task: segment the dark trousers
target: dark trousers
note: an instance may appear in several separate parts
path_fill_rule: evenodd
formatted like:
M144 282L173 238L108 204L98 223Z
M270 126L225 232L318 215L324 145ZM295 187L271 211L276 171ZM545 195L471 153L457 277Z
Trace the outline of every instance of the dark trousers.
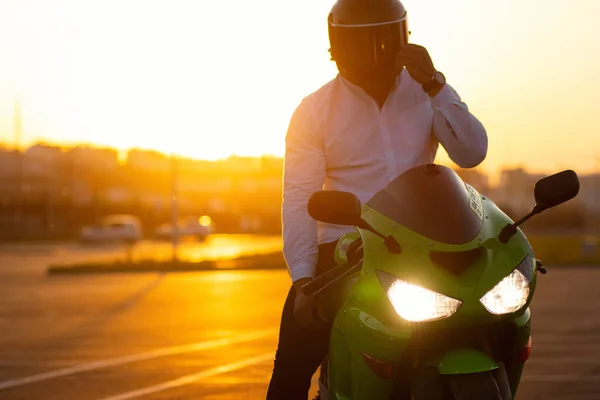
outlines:
M307 400L312 377L319 367L328 352L330 327L319 330L309 330L301 328L297 323L293 316L295 295L295 290L292 285L284 304L281 321L278 346L275 356L273 371L266 398L268 400ZM316 271L317 276L331 268L335 265L334 253L336 242L319 245L318 260Z

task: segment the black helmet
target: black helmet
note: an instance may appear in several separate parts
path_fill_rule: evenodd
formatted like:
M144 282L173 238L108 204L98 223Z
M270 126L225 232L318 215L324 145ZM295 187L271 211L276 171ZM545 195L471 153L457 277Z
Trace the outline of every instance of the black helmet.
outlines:
M396 57L401 48L408 42L407 13L400 0L337 0L330 12L328 21L331 58L337 63L340 72L346 69L355 70L355 69L377 71L383 69L389 69L395 62Z

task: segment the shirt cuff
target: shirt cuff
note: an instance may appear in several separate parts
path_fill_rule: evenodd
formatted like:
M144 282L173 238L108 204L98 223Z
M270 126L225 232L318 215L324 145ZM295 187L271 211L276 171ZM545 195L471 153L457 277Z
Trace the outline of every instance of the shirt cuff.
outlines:
M460 101L456 94L448 84L445 84L435 97L430 97L431 104L435 110L440 110L446 106Z
M300 279L309 277L312 278L314 277L314 272L315 266L310 263L303 263L297 264L289 267L292 280L292 283Z

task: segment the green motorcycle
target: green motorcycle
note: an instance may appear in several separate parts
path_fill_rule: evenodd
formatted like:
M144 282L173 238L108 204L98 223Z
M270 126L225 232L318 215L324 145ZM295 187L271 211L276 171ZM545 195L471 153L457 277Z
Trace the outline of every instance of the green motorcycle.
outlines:
M580 190L577 173L569 170L542 179L534 186L536 204L531 213L515 223L490 200L462 181L452 169L430 164L407 170L363 205L354 194L337 191L322 191L312 194L308 204L309 215L320 222L357 227L357 231L340 238L336 250L337 266L303 287L305 293L321 297L331 297L333 292L338 301L333 312L329 354L321 368L319 383L321 399L349 400L366 399L492 399L504 400L515 398L523 368L531 349L529 305L534 294L538 272L546 273L519 226L536 214L574 198Z

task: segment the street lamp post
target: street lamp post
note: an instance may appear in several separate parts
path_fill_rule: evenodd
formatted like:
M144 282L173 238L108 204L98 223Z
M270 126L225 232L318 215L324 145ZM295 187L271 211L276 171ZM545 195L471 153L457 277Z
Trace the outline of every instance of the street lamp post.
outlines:
M14 209L14 218L13 222L18 236L22 235L21 226L22 211L21 207L23 202L23 160L21 148L22 130L22 123L21 106L19 98L15 97L14 102L13 119L15 162L15 169L14 174L16 186L16 191L15 200L16 209Z
M600 227L598 223L600 215L598 213L599 209L594 206L599 204L600 184L600 152L596 152L595 154L588 153L584 155L594 159L594 169L589 177L590 183L590 187L586 190L590 191L591 203L594 204L589 206L588 212L592 214L592 218L587 219L586 229L590 231L590 233L597 235L600 231Z
M176 155L173 153L171 153L171 198L172 220L172 262L175 263L178 261L178 247L179 241L178 216L179 212L178 207L178 168Z

